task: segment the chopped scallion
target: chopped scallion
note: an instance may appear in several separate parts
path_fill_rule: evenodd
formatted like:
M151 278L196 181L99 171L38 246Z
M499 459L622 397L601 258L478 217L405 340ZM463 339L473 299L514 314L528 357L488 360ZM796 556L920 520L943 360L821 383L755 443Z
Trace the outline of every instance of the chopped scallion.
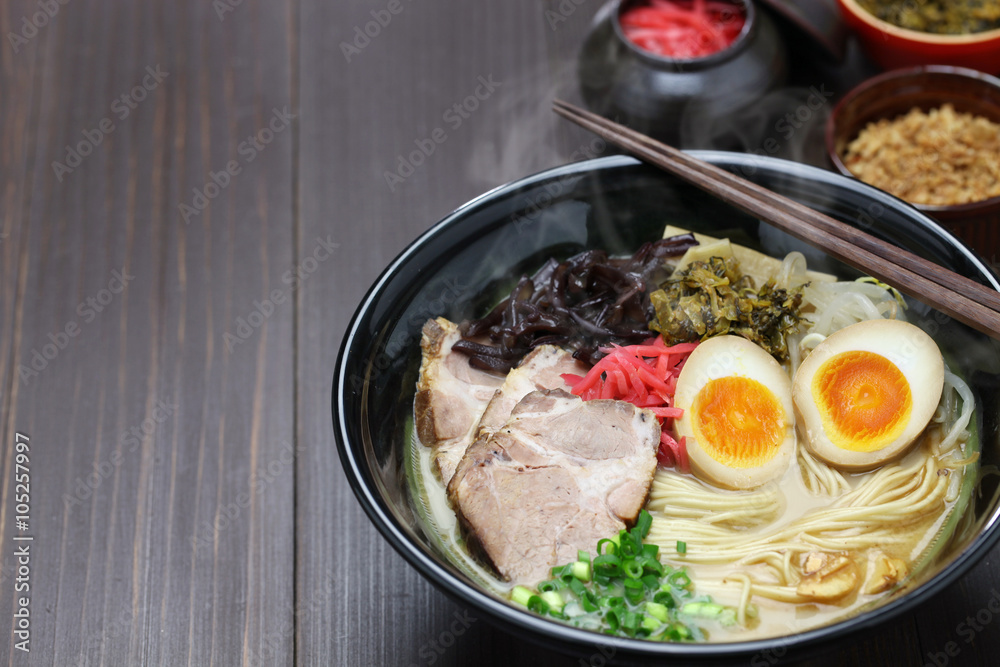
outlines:
M640 579L643 573L643 565L633 560L631 560L626 563L622 569L626 577L630 579Z
M675 572L668 577L668 583L672 586L679 588L684 589L691 585L691 579L684 570L675 571Z
M645 616L642 622L642 628L652 633L660 628L661 622L662 621L652 616Z
M598 603L593 593L587 590L583 595L580 596L580 603L585 612L589 613L596 611L600 608Z
M644 590L644 586L640 581L633 579L626 579L623 584L625 592L626 599L633 604L639 604L643 598Z
M709 618L714 618L718 616L726 609L720 604L712 602L691 602L684 605L681 609L682 613Z
M523 606L527 606L529 599L534 595L530 590L523 586L515 586L511 593L511 600Z
M691 577L684 568L676 569L660 563L658 546L642 542L650 530L651 516L643 509L634 527L597 542L596 556L580 550L577 560L551 569L551 579L539 583L536 592L525 586L515 586L511 592L511 600L539 614L562 620L577 627L620 636L656 639L662 641L688 641L704 639L706 635L700 624L702 619L711 623L729 625L736 622L735 609L713 602L708 596L695 597ZM678 554L686 551L685 543L678 541Z
M668 609L665 605L654 602L645 602L645 611L652 617L664 623L668 621Z
M548 614L550 610L550 606L540 595L532 595L529 599L527 605L528 609L542 615Z
M636 523L636 528L638 528L641 537L644 538L648 535L652 521L652 516L647 512L641 512Z
M565 602L560 594L555 591L548 591L542 593L540 597L553 609L560 611L564 608Z

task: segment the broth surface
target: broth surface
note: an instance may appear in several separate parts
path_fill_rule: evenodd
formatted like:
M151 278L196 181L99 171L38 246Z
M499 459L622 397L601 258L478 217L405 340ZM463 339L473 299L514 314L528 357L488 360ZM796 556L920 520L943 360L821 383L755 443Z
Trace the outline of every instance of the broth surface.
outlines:
M425 529L441 550L458 569L496 595L506 598L512 587L469 553L444 486L435 471L431 450L420 442L412 425L407 433L406 464L412 500ZM709 642L745 641L792 634L831 623L860 612L866 607L887 600L895 591L869 595L858 592L839 604L781 602L756 595L751 599L757 610L756 616L744 627L739 625L710 633ZM950 494L954 497L915 528L909 525L896 532L905 540L883 550L889 555L906 561L909 569L902 588L932 563L937 550L933 547L947 541L970 498L977 467L971 463L965 467L965 472L951 481ZM738 606L744 589L744 581L732 575L745 574L765 579L769 576L766 568L758 565L696 563L699 546L696 539L688 538L686 542L687 555L666 556L667 545L661 543L661 560L675 567L686 566L699 594L708 594L721 604ZM850 491L833 496L812 493L806 486L800 461L797 456L781 479L774 483L783 500L781 514L768 523L745 531L747 536L772 532L829 506L836 498ZM902 466L916 464L930 455L931 437L926 437L898 463ZM844 475L852 491L877 471ZM693 476L670 469L659 468L655 479L674 476L698 482ZM978 446L974 432L965 445L966 456ZM711 488L720 494L737 494L745 493ZM668 512L649 510L655 518Z

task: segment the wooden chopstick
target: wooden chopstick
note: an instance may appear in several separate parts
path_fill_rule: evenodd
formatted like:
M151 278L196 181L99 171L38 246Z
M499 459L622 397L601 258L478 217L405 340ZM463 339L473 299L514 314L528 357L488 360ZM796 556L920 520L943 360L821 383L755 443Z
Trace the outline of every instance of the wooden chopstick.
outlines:
M776 206L803 218L807 222L885 259L926 275L932 280L961 293L969 294L978 292L984 303L995 310L1000 310L1000 293L986 288L968 278L947 270L932 262L816 211L795 201L766 189L727 171L693 157L681 151L572 105L556 100L556 112L570 119L569 113L596 122L602 122L630 134L648 148L661 151L690 170L696 170L726 183L744 192L769 198ZM667 165L658 165L668 169Z
M638 157L690 183L802 240L823 250L832 256L870 275L988 335L1000 339L1000 294L972 280L785 197L607 119L557 99L553 104L556 112Z

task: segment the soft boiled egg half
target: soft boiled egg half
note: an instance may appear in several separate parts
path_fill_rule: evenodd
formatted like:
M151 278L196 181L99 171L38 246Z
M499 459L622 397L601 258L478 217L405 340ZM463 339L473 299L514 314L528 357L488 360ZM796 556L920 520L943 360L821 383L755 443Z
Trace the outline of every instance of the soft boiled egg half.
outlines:
M781 366L762 348L742 337L726 335L712 338L699 344L688 358L678 378L674 404L685 411L676 423L677 433L685 438L692 471L701 480L732 489L750 489L781 477L794 456L796 438L790 379Z
M832 466L849 471L863 471L877 467L904 454L926 427L937 408L943 389L944 367L941 352L929 335L914 325L899 320L868 320L846 327L830 335L807 356L796 372L793 383L793 394L801 434L809 451Z

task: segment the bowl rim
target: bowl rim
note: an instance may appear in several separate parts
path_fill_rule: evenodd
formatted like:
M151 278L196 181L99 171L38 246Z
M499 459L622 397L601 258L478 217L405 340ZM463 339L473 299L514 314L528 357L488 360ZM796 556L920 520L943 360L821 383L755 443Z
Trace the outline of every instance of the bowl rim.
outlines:
M372 284L352 316L341 343L333 375L331 402L334 436L345 476L363 509L382 536L423 577L448 596L484 613L508 631L524 631L526 640L556 641L562 648L609 647L625 656L644 658L680 656L697 661L744 656L781 646L790 649L814 646L871 629L923 603L966 574L1000 539L1000 512L996 512L952 563L917 588L875 609L828 625L789 635L739 642L690 644L658 642L603 635L565 625L518 608L490 594L463 575L446 567L407 536L405 529L397 523L387 502L375 493L376 481L364 468L361 452L355 452L349 441L345 415L339 408L339 398L349 392L347 368L349 351L361 334L359 327L399 267L424 246L477 209L487 205L496 197L548 181L598 170L630 168L643 163L633 157L619 155L596 158L549 169L493 188L460 206L424 232L400 252ZM769 169L783 175L804 176L822 184L843 184L843 176L820 168L771 157L721 151L689 151L694 156L728 168ZM1000 279L973 251L933 219L915 209L911 210L915 221L948 240L1000 292ZM859 187L875 202L895 208L902 201L858 180L852 187Z
M843 161L836 149L836 133L838 122L847 106L863 94L877 87L927 73L985 84L995 88L1000 94L1000 78L971 68L947 65L920 65L891 70L866 79L847 92L834 107L827 119L824 131L824 139L828 156L835 168L843 175L868 185L852 173ZM905 202L921 211L929 214L942 213L954 215L979 213L1000 206L1000 194L986 199L961 204L945 205L935 205ZM949 99L941 99L941 104L948 103Z
M841 6L851 15L865 24L869 27L897 38L915 43L946 46L977 45L1000 39L1000 28L995 28L987 31L957 35L950 35L924 32L900 27L879 18L870 13L862 7L854 0L838 0Z

